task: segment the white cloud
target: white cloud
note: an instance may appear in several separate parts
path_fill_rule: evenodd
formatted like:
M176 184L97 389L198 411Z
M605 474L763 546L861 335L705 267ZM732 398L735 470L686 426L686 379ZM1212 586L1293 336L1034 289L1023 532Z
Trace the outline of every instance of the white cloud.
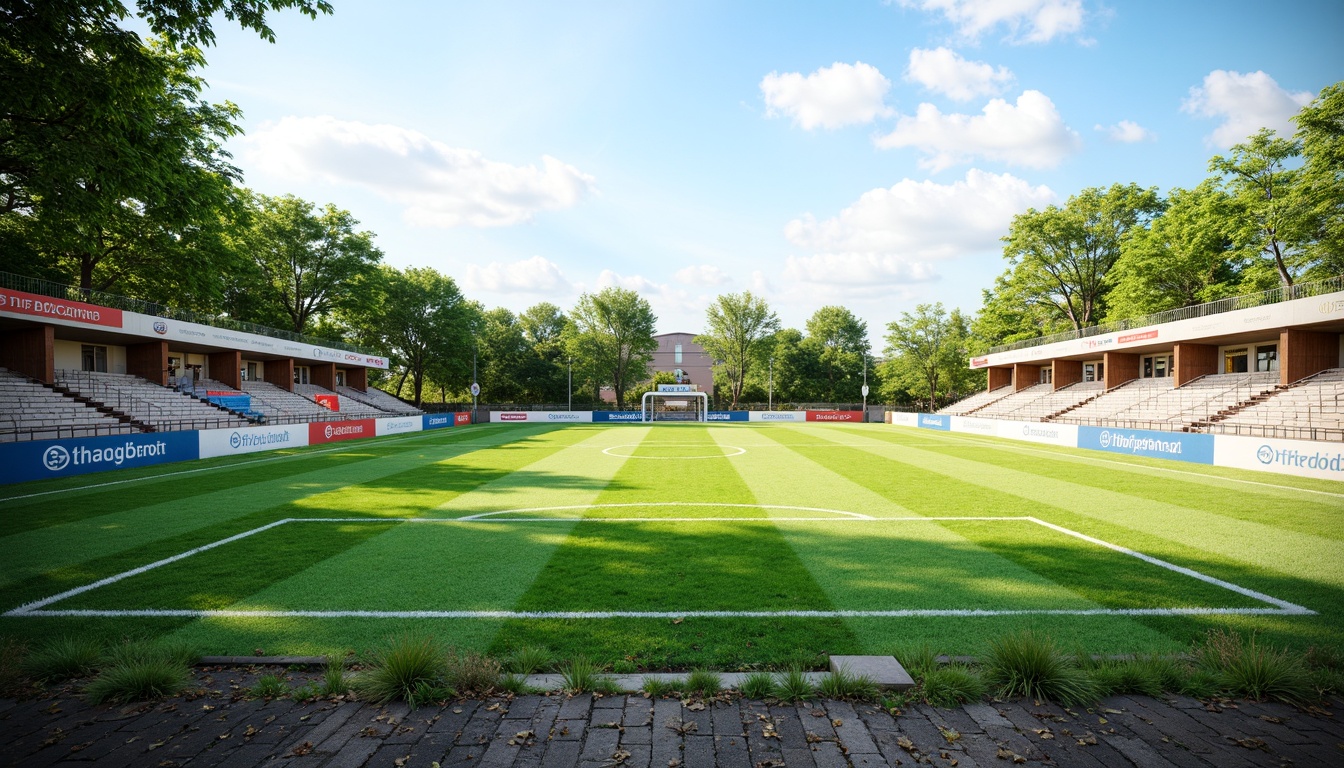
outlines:
M329 116L309 117L289 116L247 138L249 160L269 173L301 179L358 186L405 206L405 217L413 224L443 227L467 226L482 227L505 226L529 221L538 211L570 208L593 190L594 178L550 156L543 156L540 168L535 165L517 166L489 160L476 151L448 146L416 131L385 124L376 125L340 120Z
M1056 194L1046 186L1034 186L1015 176L970 169L964 179L948 184L905 179L891 187L870 190L834 217L819 221L809 214L786 224L785 235L794 245L813 251L813 255L788 258L784 276L811 284L850 285L857 287L890 286L935 279L937 261L997 249L1015 214L1055 201Z
M541 256L535 256L529 259L508 263L492 262L483 267L473 264L468 265L462 282L464 287L471 291L485 291L498 293L569 294L574 293L574 286L565 278L557 264Z
M1224 148L1242 142L1262 128L1273 128L1280 136L1288 136L1294 133L1291 117L1312 100L1313 94L1306 92L1291 93L1279 86L1275 80L1263 71L1242 74L1234 71L1214 70L1205 77L1201 86L1192 87L1182 107L1184 111L1199 116L1219 118L1223 121L1207 139L1211 145Z
M1095 130L1105 132L1110 140L1122 143L1133 143L1156 140L1156 135L1151 131L1132 121L1122 120L1113 126L1105 126L1098 124L1094 126Z
M770 116L782 114L791 117L796 124L807 131L817 127L832 129L847 125L867 123L878 117L890 115L893 111L884 104L884 98L892 83L876 68L860 61L852 65L838 62L829 67L824 67L806 76L799 73L770 73L759 83Z
M940 13L957 28L959 34L970 40L975 40L988 31L1001 26L1007 29L1007 41L1015 43L1046 43L1056 38L1080 33L1083 27L1085 15L1081 0L898 0L902 6L915 8L932 13Z
M945 114L932 104L922 103L914 116L901 115L893 132L875 139L877 146L884 148L915 147L928 156L919 162L921 167L937 171L980 157L1013 165L1040 168L1054 167L1082 145L1077 133L1064 124L1052 101L1039 91L1026 90L1018 98L1015 105L1001 99L992 99L979 115Z
M678 282L689 285L715 286L731 282L731 278L719 267L711 265L690 265L674 273L674 279Z
M911 51L904 80L917 83L931 91L943 94L957 101L967 101L979 96L995 95L1015 78L1006 67L995 68L987 63L966 60L954 51L945 47L930 50L917 48Z

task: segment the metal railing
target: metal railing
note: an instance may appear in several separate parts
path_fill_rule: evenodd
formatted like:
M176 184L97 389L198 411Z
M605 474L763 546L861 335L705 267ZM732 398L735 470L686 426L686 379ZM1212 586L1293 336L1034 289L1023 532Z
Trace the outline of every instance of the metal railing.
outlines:
M303 343L312 346L321 346L353 352L362 351L355 346L343 341L326 339L238 320L225 315L189 311L142 300L94 290L85 291L77 287L37 278L33 278L0 271L0 287L71 301L81 302L155 316Z
M1239 310L1332 293L1344 290L1344 274L1322 280L1281 287L1257 293L1239 296L1096 325L1081 329L1062 332L990 347L987 354L993 354L1100 335L1118 331L1130 330L1165 323L1214 315Z

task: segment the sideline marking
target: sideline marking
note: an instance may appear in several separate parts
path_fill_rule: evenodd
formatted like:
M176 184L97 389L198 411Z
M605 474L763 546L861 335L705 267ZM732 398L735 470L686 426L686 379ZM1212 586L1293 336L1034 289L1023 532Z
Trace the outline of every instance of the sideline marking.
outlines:
M442 520L465 521L473 521L505 514L604 508L677 507L706 507L768 509L827 513L847 516L849 518L869 520L879 519L865 514L833 509L804 506L709 502L678 502L613 503L534 507L479 513L458 518L437 518ZM779 519L790 520L798 518L728 518L742 521ZM612 520L621 518L574 518L578 519L593 519ZM936 519L934 518L908 518L912 519ZM962 518L944 518L948 519L964 519Z
M293 617L328 618L555 618L562 619L720 617L762 618L777 617L833 618L838 617L960 617L1038 615L1102 616L1259 615L1317 615L1311 609L1029 516L1005 517L923 517L877 518L846 512L847 518L822 518L827 522L931 522L969 520L1030 522L1274 606L1270 608L1218 608L1208 607L1104 609L905 609L862 611L578 611L542 612L495 611L360 611L133 609L110 610L86 609L43 610L46 606L285 524L298 522L459 524L466 522L483 523L558 522L550 517L533 520L480 519L488 515L551 509L569 509L602 506L623 507L652 505L631 503L508 510L462 518L286 518L113 576L11 609L0 616L9 617ZM734 521L781 523L816 520L807 518L727 518ZM619 518L574 518L564 522L620 522ZM757 507L765 505L723 504L719 506ZM667 502L668 506L697 504L690 502ZM705 518L689 518L693 522L706 522Z
M612 446L602 449L601 453L618 458L629 459L671 460L724 458L746 454L745 448L728 445L714 445L699 443L651 443L647 445L688 445L707 448L717 447L725 449L734 449L738 453L723 453L715 455L685 456L645 456L610 453L615 449L627 447L638 448L645 444L625 444Z

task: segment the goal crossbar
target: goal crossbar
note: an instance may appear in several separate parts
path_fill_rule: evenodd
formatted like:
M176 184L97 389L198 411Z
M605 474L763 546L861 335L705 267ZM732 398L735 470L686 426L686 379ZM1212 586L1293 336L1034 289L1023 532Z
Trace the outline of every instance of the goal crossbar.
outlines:
M708 418L709 403L708 394L704 392L664 392L650 391L643 395L641 406L641 422L646 423L658 421L681 420L686 419L675 419L659 418L659 413L665 414L675 409L665 408L660 412L658 408L658 400L676 402L685 401L694 408L694 420L700 422L706 422ZM678 413L684 413L684 409L677 408Z

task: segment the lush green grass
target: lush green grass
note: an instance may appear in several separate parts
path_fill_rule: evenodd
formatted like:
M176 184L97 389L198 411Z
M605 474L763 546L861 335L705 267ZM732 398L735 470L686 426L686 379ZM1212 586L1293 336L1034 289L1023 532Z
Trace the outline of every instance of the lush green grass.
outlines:
M876 425L770 425L485 426L0 488L0 583L3 611L286 519L325 518L333 522L290 522L51 604L49 610L190 610L273 611L282 615L131 617L0 616L0 636L33 644L82 633L105 639L162 634L207 653L342 653L380 648L393 636L428 637L462 652L561 660L591 659L596 668L784 668L816 665L826 653L884 653L922 645L941 653L986 655L994 639L1029 629L1092 653L1172 653L1213 628L1256 633L1263 643L1296 649L1344 647L1344 485ZM682 612L960 610L1008 611L1266 607L1263 602L1027 521L920 518L1017 518L1029 516L1313 609L1316 615L1202 615L678 616ZM415 617L414 611L582 612L625 611L668 613L658 617ZM404 617L305 617L300 611L409 612Z

